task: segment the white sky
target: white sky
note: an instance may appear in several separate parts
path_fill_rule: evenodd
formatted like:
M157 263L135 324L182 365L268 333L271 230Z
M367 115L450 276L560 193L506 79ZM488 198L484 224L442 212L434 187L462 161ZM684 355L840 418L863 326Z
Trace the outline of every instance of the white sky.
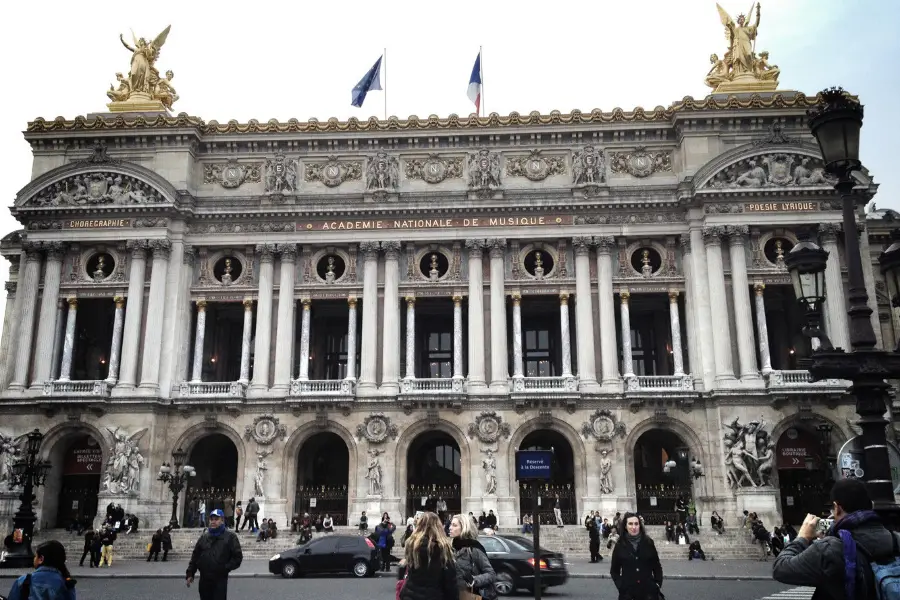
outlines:
M173 83L181 99L173 109L208 120L317 119L382 116L383 92L371 92L361 110L350 106L351 90L387 46L388 113L394 116L468 114L474 111L465 93L479 45L483 45L484 101L489 112L559 111L666 106L685 96L705 97L709 53L725 54L724 32L713 0L520 2L458 0L440 4L395 0L376 2L337 0L319 3L256 0L249 2L58 1L36 1L4 3L1 12L0 59L4 76L0 146L5 174L0 180L0 195L7 206L31 177L31 151L21 135L28 121L40 116L49 119L106 111L106 92L118 72L128 73L130 55L117 40L120 33L153 38L170 22L173 28L156 64L161 71L174 70ZM771 0L764 2L757 51L770 50L770 62L781 67L781 87L811 94L835 84L859 95L866 107L862 159L881 186L876 202L881 207L900 208L900 176L895 148L900 139L900 120L890 107L900 99L900 41L896 35L900 6L896 0ZM719 0L733 16L750 9L750 0ZM0 215L0 236L20 226L6 211ZM8 263L0 260L0 281L7 279ZM0 293L0 315L6 298Z

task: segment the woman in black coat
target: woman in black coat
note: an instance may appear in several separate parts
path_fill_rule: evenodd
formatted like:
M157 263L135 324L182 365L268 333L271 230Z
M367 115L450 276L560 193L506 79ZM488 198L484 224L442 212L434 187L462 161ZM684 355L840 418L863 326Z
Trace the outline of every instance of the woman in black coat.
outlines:
M594 518L590 517L586 521L586 525L589 535L589 549L591 558L590 562L595 563L601 561L603 558L600 553L600 532L597 526Z
M397 596L401 600L459 600L459 594L454 553L450 540L444 531L439 517L435 513L426 512L419 517L412 535L407 539L404 547L405 555L398 573L398 585L403 585Z
M663 579L663 573L658 553L652 539L647 536L638 516L633 513L625 513L620 530L620 537L612 553L610 574L619 592L619 600L658 600Z

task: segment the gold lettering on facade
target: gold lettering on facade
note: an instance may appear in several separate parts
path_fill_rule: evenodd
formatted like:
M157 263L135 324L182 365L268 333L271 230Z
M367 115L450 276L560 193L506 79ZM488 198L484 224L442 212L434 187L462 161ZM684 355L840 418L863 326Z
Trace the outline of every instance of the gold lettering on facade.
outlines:
M67 223L67 228L71 229L92 228L116 228L129 227L131 223L131 219L97 219L93 220L69 220Z
M388 221L382 220L356 220L299 222L296 226L298 230L318 230L323 231L346 230L399 229L436 229L459 228L500 227L521 227L555 225L568 225L574 223L574 216L545 216L483 217L449 218L415 218L411 219L397 218Z
M767 202L745 203L744 207L746 212L810 212L819 210L819 202L813 201L794 201L792 202Z

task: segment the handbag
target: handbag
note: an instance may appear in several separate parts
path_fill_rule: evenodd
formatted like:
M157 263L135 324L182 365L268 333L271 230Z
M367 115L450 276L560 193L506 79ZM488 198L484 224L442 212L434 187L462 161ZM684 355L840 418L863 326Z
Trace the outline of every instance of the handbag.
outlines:
M680 545L684 545L686 544L686 540L685 536L681 535L678 538L678 544Z
M408 568L405 573L403 578L398 580L395 585L395 600L400 600L401 593L405 585L406 581L408 577Z
M152 547L152 543L148 543L146 547L147 552L150 552Z

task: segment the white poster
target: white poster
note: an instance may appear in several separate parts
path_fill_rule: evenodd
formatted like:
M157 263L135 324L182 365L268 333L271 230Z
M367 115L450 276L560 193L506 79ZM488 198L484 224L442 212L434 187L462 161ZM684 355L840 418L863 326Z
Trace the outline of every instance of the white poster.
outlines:
M650 506L654 506L653 507L657 506L657 497L650 497Z
M794 506L794 497L792 496L787 496L786 499L786 505L790 507Z
M309 503L309 507L312 508L316 508L317 506L317 498L310 498Z

